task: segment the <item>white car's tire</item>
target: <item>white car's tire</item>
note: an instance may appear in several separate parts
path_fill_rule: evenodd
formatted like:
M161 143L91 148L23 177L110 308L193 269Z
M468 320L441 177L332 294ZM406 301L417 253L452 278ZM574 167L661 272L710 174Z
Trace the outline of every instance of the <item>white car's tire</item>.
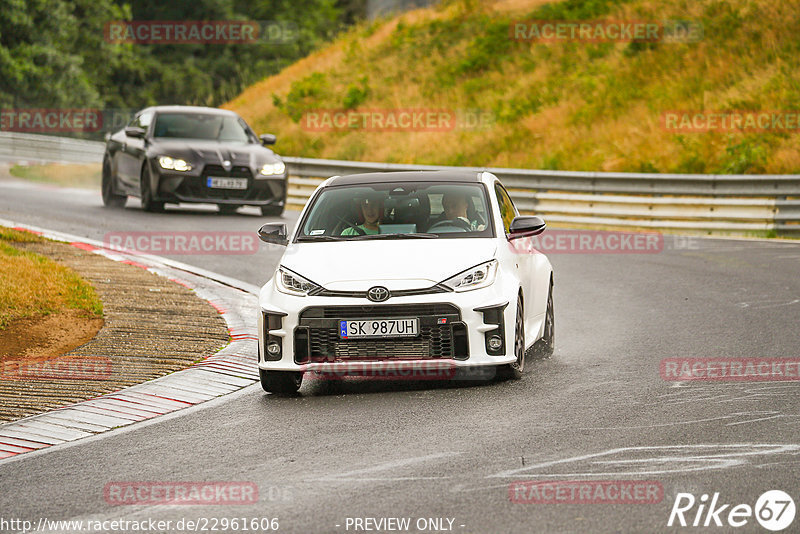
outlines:
M302 384L303 373L290 371L270 371L259 369L260 379L261 384L264 391L281 396L288 396L296 394L300 388Z
M515 331L514 342L514 353L517 359L514 363L509 364L502 366L498 369L498 374L501 379L518 379L522 377L525 367L525 360L526 352L525 348L524 311L522 298L518 296L514 333Z
M547 305L545 319L545 324L543 336L536 342L532 348L532 357L538 359L543 359L551 357L554 351L555 330L554 319L553 288L553 282L551 277L549 288Z

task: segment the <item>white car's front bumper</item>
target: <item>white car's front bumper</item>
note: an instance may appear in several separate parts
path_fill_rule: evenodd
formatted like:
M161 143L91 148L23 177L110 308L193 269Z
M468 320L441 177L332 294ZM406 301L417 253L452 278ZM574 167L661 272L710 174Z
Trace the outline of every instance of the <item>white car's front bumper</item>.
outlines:
M379 371L383 369L413 369L422 374L431 369L488 366L495 366L514 362L514 334L517 287L496 283L486 288L463 292L446 292L409 296L393 297L383 303L374 303L365 298L314 296L299 297L276 291L271 280L261 289L260 300L262 312L259 317L259 367L264 370L279 371L310 371L335 373ZM308 354L307 343L302 332L309 327L308 312L309 308L346 306L364 307L364 317L382 318L382 307L396 307L431 304L451 305L460 317L455 327L450 319L447 326L457 329L459 333L454 335L466 340L466 355L453 352L450 356L433 358L429 356L409 357L407 351L401 356L392 353L392 349L402 345L403 339L386 339L379 345L385 352L375 354L376 343L370 344L369 358L338 358L336 348L338 343L349 344L344 352L365 340L341 340L327 332L327 354ZM502 332L503 346L501 351L492 351L487 344L487 332L491 336ZM268 340L279 341L281 348L279 359L270 359L266 347ZM330 329L333 320L350 318L337 316L335 311L332 316L328 313L324 328ZM265 319L272 325L265 329ZM528 332L528 340L536 339ZM502 326L496 323L502 316ZM415 315L402 313L406 317Z

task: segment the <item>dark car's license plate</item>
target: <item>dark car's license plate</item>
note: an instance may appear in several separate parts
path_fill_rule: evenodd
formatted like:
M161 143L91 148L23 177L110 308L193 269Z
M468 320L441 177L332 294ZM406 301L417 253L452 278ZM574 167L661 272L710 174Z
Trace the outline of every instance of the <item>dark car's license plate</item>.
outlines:
M214 177L207 177L207 187L211 188L230 189L245 190L248 186L248 180L244 178Z
M416 318L395 318L391 319L361 320L340 320L339 334L342 339L365 338L377 338L410 337L417 336L419 332L419 320Z

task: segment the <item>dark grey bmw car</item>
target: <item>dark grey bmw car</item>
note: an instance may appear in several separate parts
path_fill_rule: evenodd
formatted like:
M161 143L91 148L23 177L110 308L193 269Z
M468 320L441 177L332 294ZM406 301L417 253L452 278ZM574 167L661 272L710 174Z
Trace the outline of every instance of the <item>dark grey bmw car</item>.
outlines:
M270 133L257 136L241 117L234 112L215 108L182 106L158 106L140 110L125 128L108 137L103 161L102 194L104 204L109 207L124 207L128 196L139 196L144 211L162 211L165 203L216 203L222 213L231 213L243 205L259 206L263 215L280 215L284 210L288 186L286 168L281 158L265 146L275 143L276 137Z

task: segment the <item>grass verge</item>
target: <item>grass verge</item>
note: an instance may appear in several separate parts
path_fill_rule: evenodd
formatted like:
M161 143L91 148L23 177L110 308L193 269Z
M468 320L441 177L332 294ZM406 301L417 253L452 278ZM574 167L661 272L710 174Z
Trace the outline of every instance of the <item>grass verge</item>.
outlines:
M43 256L17 248L14 244L44 241L41 237L31 233L0 227L0 331L4 330L11 322L20 319L46 316L64 310L78 310L85 313L87 317L102 317L103 311L102 302L96 293L92 285L81 278L73 271Z
M68 187L99 189L101 185L102 171L100 164L59 164L53 163L38 165L13 165L9 170L10 174L15 177L31 181L47 183Z

